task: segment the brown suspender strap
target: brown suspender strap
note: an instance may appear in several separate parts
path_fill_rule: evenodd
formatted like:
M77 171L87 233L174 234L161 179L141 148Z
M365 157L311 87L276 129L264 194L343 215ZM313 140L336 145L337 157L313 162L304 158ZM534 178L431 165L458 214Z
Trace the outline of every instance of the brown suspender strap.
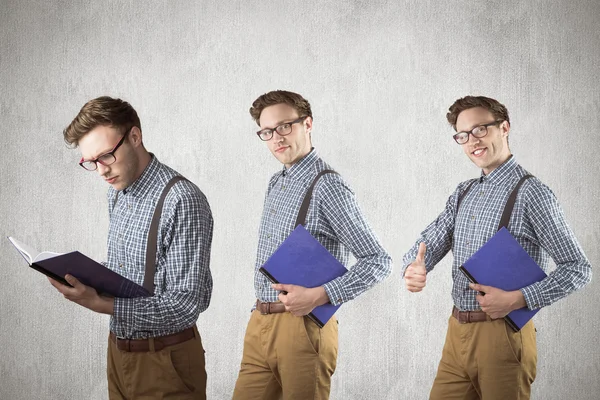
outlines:
M299 225L305 225L309 206L313 191L316 184L319 179L322 175L330 173L337 174L337 172L333 170L324 170L319 172L308 189L302 203L294 226L296 227Z
M524 182L528 179L534 177L528 174L522 177L513 190L510 195L505 206L498 228L499 231L504 226L507 230L510 219L516 200L519 189Z
M166 184L156 205L148 234L144 280L143 287L151 293L154 294L154 279L156 268L157 240L158 242L158 229L164 202L169 191L176 182L187 179L182 176L175 176Z
M457 202L456 211L455 215L457 215L460 205L464 198L471 188L477 181L477 179L474 180L468 184L466 188L460 195Z

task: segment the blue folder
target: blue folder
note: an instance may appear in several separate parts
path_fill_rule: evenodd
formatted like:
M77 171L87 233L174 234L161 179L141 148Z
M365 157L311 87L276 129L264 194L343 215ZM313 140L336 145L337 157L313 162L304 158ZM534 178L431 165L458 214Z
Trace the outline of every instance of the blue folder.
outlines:
M517 290L542 280L548 276L529 255L504 226L459 268L471 282L494 287L507 291ZM526 307L511 311L504 319L514 331L519 331L539 310L530 310Z
M293 284L309 288L318 287L346 273L347 269L319 242L300 224L295 229L270 257L259 270L273 283ZM315 308L308 316L312 320L321 328L327 323L340 306L335 306L328 303Z

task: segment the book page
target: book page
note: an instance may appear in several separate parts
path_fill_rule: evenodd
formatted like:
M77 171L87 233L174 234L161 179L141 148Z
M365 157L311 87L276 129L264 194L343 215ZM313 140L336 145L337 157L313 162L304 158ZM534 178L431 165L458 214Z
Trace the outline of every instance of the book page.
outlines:
M34 257L38 254L37 250L36 250L25 244L20 242L12 237L8 237L9 240L26 260L30 265L33 261Z
M7 237L15 247L27 261L30 264L61 255L61 253L49 252L45 252L39 253L31 247L11 237Z
M33 261L36 262L56 257L61 255L64 253L46 252L42 252L35 257Z

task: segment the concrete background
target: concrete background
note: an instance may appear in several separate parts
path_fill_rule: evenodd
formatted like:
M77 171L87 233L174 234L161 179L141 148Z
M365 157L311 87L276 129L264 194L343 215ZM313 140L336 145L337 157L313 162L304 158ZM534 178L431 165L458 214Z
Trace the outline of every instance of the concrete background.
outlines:
M511 147L519 162L554 190L593 267L600 263L600 222L598 138L600 123L600 3L596 0L570 1L216 1L189 2L81 1L0 1L0 306L0 399L106 399L105 352L108 319L66 301L36 272L29 269L3 236L11 235L41 250L66 252L77 249L100 261L105 258L108 221L104 181L76 166L80 154L64 145L61 132L87 100L104 94L126 98L139 112L147 148L201 187L210 201L215 221L212 260L214 287L212 305L197 321L208 353L209 399L230 399L242 354L242 341L253 298L252 276L259 221L267 180L280 166L253 133L256 129L247 111L255 97L274 88L301 92L312 104L315 117L313 140L323 158L339 170L355 189L362 208L396 262L395 273L381 285L340 309L340 361L333 380L332 399L426 399L440 358L451 303L450 256L437 266L424 293L410 294L404 288L399 271L401 258L423 228L440 212L457 183L479 173L453 141L444 114L454 100L467 94L482 94L500 99L509 109L512 118ZM533 399L600 399L600 351L598 347L600 280L597 276L587 288L538 314L539 369Z

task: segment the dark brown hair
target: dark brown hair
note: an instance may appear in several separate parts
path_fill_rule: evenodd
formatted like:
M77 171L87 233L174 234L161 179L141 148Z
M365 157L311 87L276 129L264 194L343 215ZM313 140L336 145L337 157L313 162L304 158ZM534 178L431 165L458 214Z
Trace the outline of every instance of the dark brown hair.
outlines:
M139 118L136 111L128 102L106 96L103 96L89 101L82 107L78 114L70 124L63 130L63 134L65 142L76 147L80 139L92 130L99 126L109 126L123 131L123 133L135 126L141 130L141 126Z
M495 120L499 120L506 121L510 124L509 116L507 108L501 103L494 99L482 96L466 96L457 100L450 106L449 111L446 115L447 120L453 127L456 131L456 124L458 116L461 112L471 108L480 107L486 109L494 116Z
M282 104L286 104L294 108L298 113L298 117L309 116L312 118L312 111L309 102L300 95L296 93L282 90L276 90L263 94L254 101L249 111L255 122L259 125L260 115L265 108L273 105Z

